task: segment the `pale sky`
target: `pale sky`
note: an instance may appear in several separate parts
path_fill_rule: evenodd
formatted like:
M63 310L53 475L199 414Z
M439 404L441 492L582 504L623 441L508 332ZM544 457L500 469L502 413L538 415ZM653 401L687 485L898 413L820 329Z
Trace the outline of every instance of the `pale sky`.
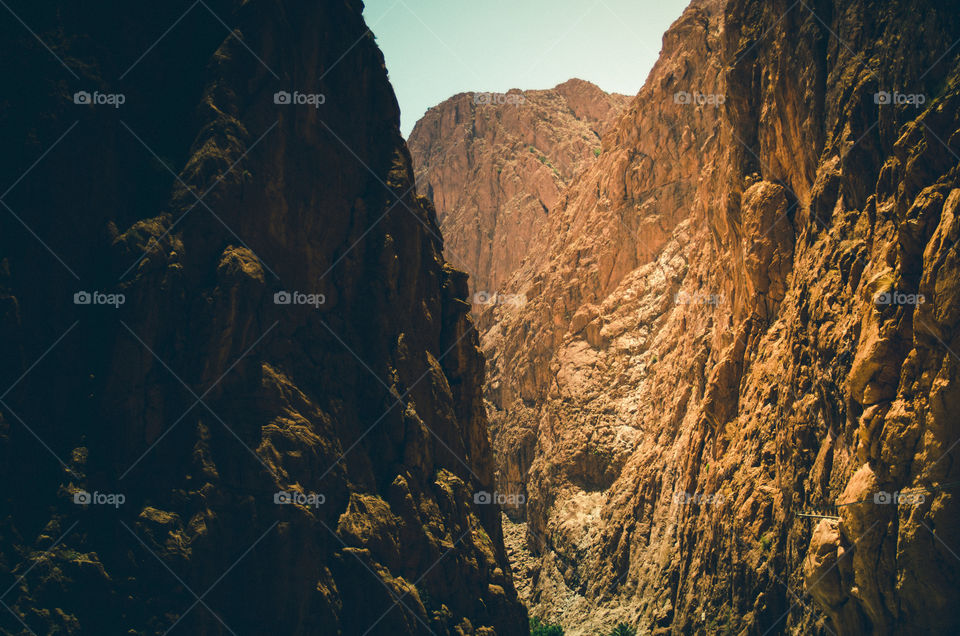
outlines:
M510 89L545 89L576 77L593 82L606 91L633 95L639 90L658 56L664 31L678 18L690 0L366 0L365 18L385 56L388 71L401 108L402 132L406 137L426 110L457 93L472 91L505 92Z

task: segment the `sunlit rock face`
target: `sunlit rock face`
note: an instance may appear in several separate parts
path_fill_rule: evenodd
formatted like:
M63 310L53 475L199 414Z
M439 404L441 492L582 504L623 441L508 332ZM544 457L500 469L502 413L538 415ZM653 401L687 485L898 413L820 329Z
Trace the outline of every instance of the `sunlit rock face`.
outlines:
M486 394L500 490L527 497L511 514L528 522L526 542L538 565L524 565L525 595L533 613L564 624L570 634L592 633L624 621L656 633L950 633L958 630L960 523L950 484L959 480L954 443L960 436L958 373L958 159L960 148L957 41L960 18L942 3L789 2L695 1L664 36L662 54L644 87L600 141L601 152L562 191L518 269L497 289L523 298L521 303L491 302L478 317L487 367ZM799 516L803 511L850 503L821 519ZM493 255L487 276L504 271ZM474 240L467 229L447 243Z
M531 248L542 242L536 236L551 225L549 217L572 178L598 159L601 135L614 123L629 99L625 95L609 94L588 82L574 78L550 90L514 90L507 93L464 93L453 97L429 110L414 128L408 140L420 191L434 201L444 238L446 257L456 266L468 272L478 311L495 301L495 293L511 294L501 287L526 258Z
M160 634L172 628L193 634L521 634L528 624L511 582L497 510L474 494L495 489L481 391L483 363L469 313L467 277L444 262L435 210L415 189L410 157L398 129L398 108L379 52L362 19L360 2L212 1L192 7L117 2L95 8L63 2L11 6L50 49L12 18L1 22L4 84L19 87L0 102L4 204L0 219L0 328L2 336L0 435L0 570L4 571L0 632L14 634Z

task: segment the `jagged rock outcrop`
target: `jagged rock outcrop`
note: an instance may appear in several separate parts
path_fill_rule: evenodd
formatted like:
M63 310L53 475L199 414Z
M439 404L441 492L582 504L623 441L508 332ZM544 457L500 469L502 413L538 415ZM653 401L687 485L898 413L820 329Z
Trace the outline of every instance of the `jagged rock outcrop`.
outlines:
M527 544L539 560L527 592L534 613L563 623L570 634L589 634L623 620L651 633L951 633L960 629L953 607L960 599L960 521L955 500L958 385L957 224L960 148L960 17L943 3L722 0L696 0L664 37L662 54L643 89L602 141L602 153L563 193L527 259L503 287L526 298L525 306L493 305L481 317L494 448L500 468L520 477L499 487L526 494ZM799 516L802 511L842 505L824 519Z
M462 93L430 109L414 128L408 140L420 190L434 201L445 240L445 254L453 265L470 273L472 290L487 303L522 262L539 231L548 226L548 218L571 179L595 160L600 147L600 136L614 122L629 99L624 95L608 94L589 82L574 78L549 90L513 90L506 94Z
M0 627L3 634L161 634L172 628L191 634L521 634L527 630L525 611L517 600L504 550L497 506L475 504L473 493L494 488L481 391L483 363L470 317L466 276L444 263L435 209L415 191L410 157L400 134L397 104L359 2L212 1L188 9L160 4L10 3L21 20L2 21L2 77L18 90L0 101L4 209L0 212L0 336L3 342L0 424L0 568L4 573Z

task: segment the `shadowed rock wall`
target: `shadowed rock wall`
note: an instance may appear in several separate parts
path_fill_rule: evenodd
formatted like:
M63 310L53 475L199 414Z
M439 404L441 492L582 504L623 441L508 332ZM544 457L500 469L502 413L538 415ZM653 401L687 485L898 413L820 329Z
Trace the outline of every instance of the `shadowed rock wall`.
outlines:
M361 2L254 1L171 6L110 3L92 8L66 3L10 5L41 41L10 15L1 28L3 84L16 87L1 102L3 209L0 215L0 325L2 355L0 571L4 572L0 630L5 633L156 634L172 628L190 634L460 634L525 633L526 620L511 583L496 506L474 505L474 492L492 489L492 472L481 393L483 363L469 316L466 276L444 263L435 209L416 193L409 155L398 130L398 108L379 52L361 17Z

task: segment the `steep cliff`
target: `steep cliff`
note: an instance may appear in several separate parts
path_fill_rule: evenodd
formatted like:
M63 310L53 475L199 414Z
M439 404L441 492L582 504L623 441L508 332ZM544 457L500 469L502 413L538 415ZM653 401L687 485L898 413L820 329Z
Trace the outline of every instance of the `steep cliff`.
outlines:
M960 520L955 502L958 385L957 232L960 88L958 84L960 19L947 3L697 0L665 35L660 60L621 120L603 137L601 155L564 191L530 256L503 288L527 298L523 307L495 306L482 316L482 344L490 366L486 391L502 490L526 495L527 544L538 564L528 569L532 612L562 622L571 634L586 634L623 620L655 633L951 633L960 629L954 607L960 599Z
M446 256L457 267L469 273L471 288L482 304L489 301L526 257L530 246L538 244L537 234L549 225L547 219L570 180L596 159L601 134L614 122L629 99L625 96L607 93L588 82L574 78L549 90L511 91L505 94L465 93L453 97L429 110L417 123L408 141L420 190L434 201L446 244Z
M0 218L0 327L5 351L0 366L0 479L3 483L0 564L4 577L0 623L2 633L159 634L174 628L189 634L520 634L527 629L506 562L497 506L474 504L474 492L493 489L482 394L483 362L469 314L466 276L444 263L435 210L415 190L410 158L398 129L398 108L378 50L361 17L362 2L212 1L185 8L156 4L12 3L0 29L4 85L18 87L0 102L3 190Z

